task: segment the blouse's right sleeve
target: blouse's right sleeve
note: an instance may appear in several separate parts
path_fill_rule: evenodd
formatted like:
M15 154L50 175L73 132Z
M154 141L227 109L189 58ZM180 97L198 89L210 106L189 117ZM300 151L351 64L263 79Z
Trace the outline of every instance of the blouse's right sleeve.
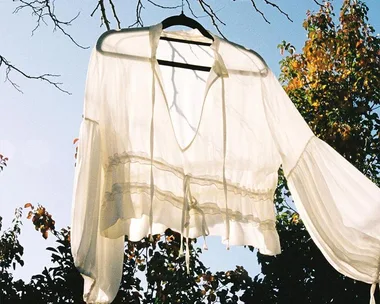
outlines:
M370 283L377 283L379 279L380 255L380 189L325 142L315 137L273 74L269 72L267 76L262 79L262 90L265 113L274 141L281 156L283 167L294 202L309 233L316 244L333 267L343 274L354 279Z
M113 239L103 237L100 230L101 212L101 205L105 173L102 160L102 144L100 111L101 101L99 66L95 49L91 57L87 78L84 108L84 118L81 125L79 137L78 152L75 174L73 199L71 233L71 246L74 263L84 279L84 293L83 297L86 303L111 303L118 292L122 274L124 250L124 237Z

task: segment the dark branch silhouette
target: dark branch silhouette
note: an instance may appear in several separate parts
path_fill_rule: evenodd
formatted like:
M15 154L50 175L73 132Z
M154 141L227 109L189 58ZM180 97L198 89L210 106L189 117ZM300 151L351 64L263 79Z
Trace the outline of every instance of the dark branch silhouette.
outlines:
M71 95L71 93L61 88L62 83L54 81L53 79L59 77L60 77L60 75L54 74L50 74L48 73L35 76L26 73L12 64L2 56L0 54L0 69L3 65L5 68L5 81L11 83L12 86L17 90L22 93L20 86L15 83L11 78L11 73L14 72L19 74L26 78L35 80L39 80L44 81L52 85L59 90L67 94Z
M22 3L15 8L14 13L17 13L22 10L28 8L32 11L32 16L37 17L36 26L32 31L32 35L40 27L41 23L48 25L46 19L50 20L54 26L53 31L59 30L66 36L77 46L84 49L89 48L79 44L66 30L65 28L72 25L72 22L78 18L80 14L79 11L72 19L67 21L63 21L58 18L55 13L55 8L54 1L48 0L18 0L16 1Z
M118 29L121 29L121 23L118 17L115 6L112 0L109 0L110 5L113 13L113 15L117 23Z
M219 34L224 38L226 37L222 34L222 33L217 22L221 23L222 25L226 25L216 14L212 7L207 3L203 0L198 0L200 5L202 9L210 18L214 27L215 27Z
M23 10L30 10L33 17L36 17L36 25L32 30L32 35L43 24L47 26L52 23L53 25L53 31L59 31L69 38L71 42L80 48L85 49L89 48L78 43L67 30L79 16L79 11L71 20L65 21L58 18L55 11L54 0L13 0L18 4L13 13L17 13ZM11 72L15 72L29 79L38 79L47 82L63 92L70 93L61 88L62 84L53 80L60 75L47 73L37 76L32 76L24 72L10 63L10 62L0 55L0 68L5 65L5 73L6 77L5 81L9 81L15 89L22 92L20 88L10 77ZM101 22L100 26L104 25L108 31L112 28L111 24L114 22L117 28L121 29L121 21L117 13L118 12L113 0L103 1L105 0L97 0L96 6L90 15L92 18L96 12L100 11L100 18ZM208 17L219 34L224 38L221 27L226 25L220 18L216 10L214 5L210 4L210 0L183 0L191 14L195 18L201 18L194 13L194 6L199 4L199 8L207 15L201 17ZM128 27L139 27L144 26L142 13L145 8L144 4L148 3L160 9L171 10L181 8L181 5L165 5L160 3L160 1L148 0L137 0L135 8L135 21ZM265 4L275 8L289 20L292 21L288 14L281 9L276 3L268 0L262 0ZM263 17L266 22L270 23L263 12L256 5L257 0L250 0L255 10ZM107 11L112 12L112 18L108 19ZM317 0L313 0L316 4L321 5Z

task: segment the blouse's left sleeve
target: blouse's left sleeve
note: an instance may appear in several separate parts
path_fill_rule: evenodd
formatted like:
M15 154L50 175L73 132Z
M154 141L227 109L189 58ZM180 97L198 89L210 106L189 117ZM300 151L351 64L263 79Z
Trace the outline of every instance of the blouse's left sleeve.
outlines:
M377 283L379 279L380 255L380 189L358 170L326 143L314 135L271 71L262 80L262 94L266 118L274 140L282 159L282 164L294 202L306 227L312 238L329 262L341 273L354 279L369 283Z
M72 212L71 237L71 246L74 263L84 279L84 292L83 297L86 303L111 303L118 292L122 275L124 251L124 237L113 239L104 237L100 229L101 217L101 205L105 172L102 159L102 143L104 139L101 135L102 122L100 115L101 97L99 75L99 63L95 49L90 61L87 79L84 106L84 118L81 125L79 138L78 153L75 175Z

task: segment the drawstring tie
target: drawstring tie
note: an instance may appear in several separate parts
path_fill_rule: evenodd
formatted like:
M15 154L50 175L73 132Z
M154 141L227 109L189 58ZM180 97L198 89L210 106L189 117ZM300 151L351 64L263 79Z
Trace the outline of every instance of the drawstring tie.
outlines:
M153 210L154 188L154 183L153 168L154 146L154 119L155 97L155 80L154 65L154 61L155 57L153 57L151 62L152 66L152 106L150 134L150 201L149 222L149 230L150 236L148 241L153 242Z
M378 264L377 276L377 280L375 280L371 286L370 291L370 304L376 304L375 297L376 285L379 284L379 289L380 287L380 281L379 283L380 277L380 260ZM379 291L380 293L380 290Z
M206 240L206 236L204 234L203 239L204 237L203 250L208 250L208 248Z
M223 126L223 186L225 201L226 222L225 226L226 230L225 233L227 244L227 250L229 250L230 228L230 221L228 207L227 183L226 178L226 162L227 140L227 123L226 114L225 93L225 84L223 76L221 79L222 85L222 104Z
M374 296L375 294L376 286L378 283L376 282L372 284L370 290L370 304L376 304L375 300L375 296Z
M183 242L183 238L186 237L186 249L185 260L186 264L187 274L190 274L190 261L189 238L190 214L190 210L193 209L197 210L202 216L202 232L204 239L209 233L203 210L199 206L197 200L191 195L190 182L190 175L185 175L183 182L183 189L184 197L182 213L181 230L181 235L179 256L181 257L184 255ZM207 249L206 240L204 244L204 249L208 250Z

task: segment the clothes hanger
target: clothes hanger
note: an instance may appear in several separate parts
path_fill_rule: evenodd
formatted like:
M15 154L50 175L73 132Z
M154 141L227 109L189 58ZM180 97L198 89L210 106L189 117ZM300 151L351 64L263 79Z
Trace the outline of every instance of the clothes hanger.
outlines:
M173 16L169 17L162 21L162 28L165 29L176 25L180 26L184 26L195 29L198 29L201 34L205 37L211 39L213 42L214 40L213 36L200 24L200 23L193 19L186 16L182 11L180 15ZM186 41L186 42L195 44L206 45L211 45L211 43L200 42L192 41ZM160 37L163 38L167 38L165 37ZM180 39L175 39L178 40Z
M183 11L183 0L182 3L182 9L180 15L171 16L161 21L163 30L172 26L185 26L190 28L197 29L204 37L208 38L214 42L214 37L197 21L191 18L186 16ZM210 71L211 67L183 63L163 60L158 59L157 61L161 65L176 67L195 70L206 71ZM177 39L178 38L164 37L164 36L159 39L170 41L183 43L210 46L212 43L187 40Z

